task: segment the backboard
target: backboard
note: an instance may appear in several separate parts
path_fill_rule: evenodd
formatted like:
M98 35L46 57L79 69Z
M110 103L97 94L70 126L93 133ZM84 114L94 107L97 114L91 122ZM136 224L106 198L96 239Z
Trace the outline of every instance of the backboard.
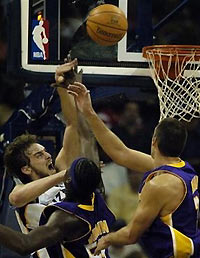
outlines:
M151 0L106 0L103 2L116 5L122 9L127 17L129 26L128 31L124 38L116 45L109 47L100 46L91 40L87 34L85 24L89 11L103 1L91 0L26 0L12 0L9 17L10 25L9 29L10 37L10 48L13 49L10 54L9 70L15 70L17 65L21 71L27 73L29 78L34 78L35 73L46 78L54 73L57 66L62 63L69 50L71 50L72 57L77 57L79 61L79 68L82 68L85 76L91 77L106 76L107 80L111 77L116 76L129 76L135 80L142 78L142 83L146 83L150 77L150 73L147 62L142 56L142 47L154 44L200 44L199 36L198 13L194 14L198 8L198 4L193 1L185 0L180 3L180 1L164 1L158 0L153 5ZM40 37L43 32L47 35L43 36L43 41L37 44L37 38L41 41ZM19 42L16 42L17 37ZM161 11L160 6L163 7Z

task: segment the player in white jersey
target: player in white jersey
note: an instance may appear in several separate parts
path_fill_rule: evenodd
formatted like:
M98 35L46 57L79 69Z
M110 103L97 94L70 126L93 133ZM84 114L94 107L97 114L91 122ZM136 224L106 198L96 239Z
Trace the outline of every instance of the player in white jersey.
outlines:
M63 191L64 187L61 183L63 179L66 169L70 167L71 162L82 154L80 150L81 142L80 129L84 127L78 125L78 119L75 105L73 97L68 95L66 89L58 87L57 90L60 97L62 110L65 120L67 124L63 139L63 146L55 161L55 166L53 165L51 155L46 151L44 147L38 143L36 137L32 135L22 135L16 138L6 149L4 160L7 171L14 177L19 179L17 184L9 196L9 200L12 205L17 207L16 213L19 224L23 232L26 233L39 225L39 219L42 212L46 205L52 202L62 201L65 196ZM58 84L67 72L72 70L77 64L77 60L75 60L58 67L55 78ZM34 253L33 257L49 257L46 250L42 249ZM87 139L87 143L90 144L90 135L86 132L82 133ZM55 173L60 170L62 172Z

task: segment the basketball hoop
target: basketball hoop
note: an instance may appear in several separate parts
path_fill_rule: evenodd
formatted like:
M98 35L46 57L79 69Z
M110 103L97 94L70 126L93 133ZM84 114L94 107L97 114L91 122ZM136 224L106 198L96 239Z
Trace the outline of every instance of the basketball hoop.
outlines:
M200 46L192 45L155 45L153 46L148 46L143 48L143 55L148 61L152 77L157 88L160 105L160 121L167 117L174 117L179 120L183 120L188 122L192 120L192 118L200 118Z

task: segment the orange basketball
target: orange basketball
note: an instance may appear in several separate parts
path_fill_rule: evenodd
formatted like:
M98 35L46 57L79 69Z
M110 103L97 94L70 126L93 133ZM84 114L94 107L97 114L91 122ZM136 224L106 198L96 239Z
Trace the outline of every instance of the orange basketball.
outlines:
M123 38L127 31L128 27L128 23L124 13L121 9L114 5L108 4L103 4L91 10L88 16L86 24L87 31L91 39L97 43L103 46L110 46L115 44L121 40Z

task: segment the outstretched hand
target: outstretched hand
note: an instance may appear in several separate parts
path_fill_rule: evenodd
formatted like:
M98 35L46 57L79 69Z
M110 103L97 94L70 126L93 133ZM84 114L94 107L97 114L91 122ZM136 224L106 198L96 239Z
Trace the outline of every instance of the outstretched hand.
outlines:
M70 84L68 87L68 93L73 95L75 98L76 103L78 108L82 113L87 114L93 111L90 95L90 92L82 83L76 82L74 84Z
M65 75L70 72L73 74L73 71L77 68L75 67L79 64L78 63L77 59L72 60L71 62L65 63L57 67L55 75L55 78L56 84L60 84L65 82ZM68 78L71 79L73 78ZM71 77L70 75L69 77ZM71 83L70 81L69 83Z
M67 62L57 67L55 75L55 79L56 83L54 83L50 86L57 87L67 88L67 87L70 83L74 83L77 79L79 77L81 78L82 71L79 72L81 73L77 73L77 68L78 62L76 57L75 59L69 62L68 63L66 59L65 61ZM80 81L79 78L78 81Z

